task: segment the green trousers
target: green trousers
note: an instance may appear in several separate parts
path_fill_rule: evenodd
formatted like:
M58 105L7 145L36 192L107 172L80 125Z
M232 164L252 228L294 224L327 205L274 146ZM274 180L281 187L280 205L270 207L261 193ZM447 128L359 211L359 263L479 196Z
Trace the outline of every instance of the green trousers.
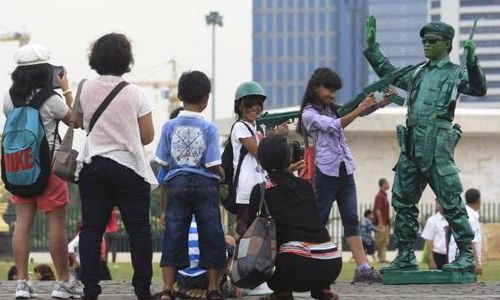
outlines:
M419 211L417 205L427 184L431 187L444 211L444 215L449 224L449 227L456 241L459 246L465 246L470 245L474 237L473 232L468 221L468 216L463 202L460 196L462 190L462 185L458 174L458 170L452 160L440 158L434 160L430 168L426 170L422 170L419 157L410 157L402 153L399 158L396 169L392 192L392 205L396 211L395 226L395 239L399 248L403 246L413 247L419 227L418 218Z

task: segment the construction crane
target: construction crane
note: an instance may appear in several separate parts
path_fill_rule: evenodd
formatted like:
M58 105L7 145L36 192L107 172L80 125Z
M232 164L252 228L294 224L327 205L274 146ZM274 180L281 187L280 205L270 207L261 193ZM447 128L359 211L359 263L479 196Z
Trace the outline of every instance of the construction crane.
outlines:
M166 67L170 67L170 80L135 80L131 82L144 87L151 87L155 89L165 88L167 90L167 94L165 98L169 99L168 108L169 112L180 106L180 102L177 96L177 90L178 72L177 70L178 66L176 60L172 58L166 62ZM155 73L161 70L165 65L164 63L157 66L152 70L148 73Z
M30 42L30 36L28 33L18 32L8 32L6 33L0 33L0 42L17 41L19 41L19 45L22 46Z

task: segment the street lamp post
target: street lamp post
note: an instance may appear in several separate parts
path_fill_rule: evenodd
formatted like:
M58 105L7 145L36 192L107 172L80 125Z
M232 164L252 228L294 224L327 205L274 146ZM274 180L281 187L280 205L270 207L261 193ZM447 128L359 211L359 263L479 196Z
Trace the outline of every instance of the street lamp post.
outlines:
M206 17L206 21L207 25L212 25L212 83L211 81L212 89L212 120L214 123L215 119L215 108L216 110L215 101L215 58L216 60L215 53L215 28L217 25L221 27L223 26L223 17L216 11L211 11Z

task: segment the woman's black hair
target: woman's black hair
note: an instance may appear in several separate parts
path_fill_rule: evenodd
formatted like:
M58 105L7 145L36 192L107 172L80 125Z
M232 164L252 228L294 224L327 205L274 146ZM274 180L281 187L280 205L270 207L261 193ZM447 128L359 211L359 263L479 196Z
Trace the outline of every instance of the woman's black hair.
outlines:
M9 91L14 98L19 98L28 100L36 93L37 89L47 88L51 86L52 74L52 66L47 63L40 64L25 66L19 66L15 69L11 75L12 83Z
M299 118L297 125L296 130L299 134L302 134L302 114L304 109L306 105L310 104L314 105L318 105L319 101L318 96L314 89L317 87L322 86L330 89L337 90L341 89L342 85L342 81L338 74L326 67L322 67L315 70L312 75L308 82L303 98L300 109L300 113ZM338 105L332 103L329 105L333 112L337 112Z
M125 35L117 33L110 33L101 37L92 44L89 56L89 66L101 75L113 75L120 76L127 72L130 72L130 68L134 61L131 44L127 37Z
M295 191L294 183L290 180L295 176L288 171L288 168L291 162L291 152L286 138L281 135L272 135L265 138L259 143L257 157L260 164L267 172L272 182L278 185L284 186L288 188L292 191Z

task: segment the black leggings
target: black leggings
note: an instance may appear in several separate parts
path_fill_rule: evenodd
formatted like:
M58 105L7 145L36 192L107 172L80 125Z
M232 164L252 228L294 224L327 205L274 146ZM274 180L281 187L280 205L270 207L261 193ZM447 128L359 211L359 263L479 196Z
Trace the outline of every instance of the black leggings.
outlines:
M276 293L285 292L303 292L310 291L315 294L330 286L338 277L342 268L342 259L338 258L326 260L308 258L288 253L277 254L276 261L276 269L271 279L267 282L269 287Z

